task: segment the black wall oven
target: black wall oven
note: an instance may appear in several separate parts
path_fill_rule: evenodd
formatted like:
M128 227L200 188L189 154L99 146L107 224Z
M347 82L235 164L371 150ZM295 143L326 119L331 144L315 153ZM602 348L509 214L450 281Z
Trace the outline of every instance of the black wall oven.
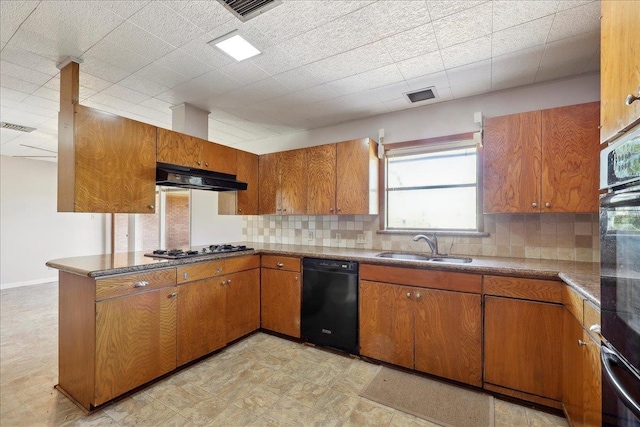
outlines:
M601 198L600 209L601 260L601 316L603 341L601 349L602 369L602 410L603 426L630 427L640 427L640 128L636 128L601 152L601 188L609 191Z

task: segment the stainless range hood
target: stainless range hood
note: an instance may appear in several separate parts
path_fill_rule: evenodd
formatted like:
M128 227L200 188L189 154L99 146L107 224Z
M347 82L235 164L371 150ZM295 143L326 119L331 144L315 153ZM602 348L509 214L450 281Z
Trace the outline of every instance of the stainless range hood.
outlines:
M200 169L189 168L165 163L157 163L156 180L157 185L222 192L227 191L235 191L246 190L248 184L237 180L235 175L213 172Z

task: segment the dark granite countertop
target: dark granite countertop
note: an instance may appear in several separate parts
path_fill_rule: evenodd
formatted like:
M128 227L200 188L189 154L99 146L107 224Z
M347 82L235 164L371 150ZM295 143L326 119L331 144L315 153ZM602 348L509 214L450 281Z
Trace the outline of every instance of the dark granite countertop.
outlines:
M544 279L560 279L576 290L587 299L600 306L600 265L596 263L514 258L490 257L474 256L472 263L460 264L402 260L375 257L381 250L335 248L298 245L268 244L249 242L236 242L233 244L245 244L255 250L226 254L210 255L193 258L173 260L156 259L144 256L144 252L134 252L77 257L53 260L46 263L50 267L69 272L96 278L110 275L130 273L225 258L257 253L279 254L288 256L317 257L333 259L342 259L367 263L484 274L526 277Z

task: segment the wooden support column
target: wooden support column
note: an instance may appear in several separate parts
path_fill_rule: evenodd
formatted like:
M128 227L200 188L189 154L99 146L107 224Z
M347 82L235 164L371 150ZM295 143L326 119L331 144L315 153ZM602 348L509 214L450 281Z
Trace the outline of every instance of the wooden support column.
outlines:
M58 202L57 208L58 212L71 212L75 210L74 204L75 198L75 152L74 129L75 107L79 101L79 63L70 58L59 64L60 72L60 108L58 120Z

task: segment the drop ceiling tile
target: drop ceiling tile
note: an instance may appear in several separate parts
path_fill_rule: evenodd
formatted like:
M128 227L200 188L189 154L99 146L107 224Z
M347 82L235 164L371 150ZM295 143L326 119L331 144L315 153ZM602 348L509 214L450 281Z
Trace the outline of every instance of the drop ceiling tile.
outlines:
M135 104L114 96L108 94L103 91L92 96L88 101L102 105L100 109L106 107L110 107L110 109L105 111L113 112L118 114L119 110L125 111L129 111L135 107ZM111 110L115 108L115 111Z
M582 73L587 73L600 71L600 64L601 66L600 57L600 50L598 49L592 56L590 60L585 67L585 68Z
M175 105L204 97L209 95L209 92L206 87L192 80L181 84L154 97L174 105Z
M207 43L214 39L210 35L206 34L195 39L180 48L181 50L186 53L204 63L212 69L217 69L225 65L235 62L235 60Z
M51 75L32 70L13 63L2 60L0 63L0 73L4 76L8 76L40 86L44 84L53 77Z
M436 51L403 61L396 64L406 80L407 80L434 73L444 70L444 67L441 56L439 51Z
M0 99L9 99L17 102L21 102L29 96L29 94L21 91L17 91L12 89L8 87L2 86L0 89Z
M487 60L447 70L448 79L451 87L478 81L486 81L491 82L491 60Z
M356 76L364 81L369 89L372 89L393 84L404 80L404 77L395 64L390 64L388 65L360 73Z
M79 77L80 85L80 91L82 95L83 88L87 88L94 91L99 92L107 88L113 84L108 81L92 75L87 72L88 71L81 67L80 78ZM52 87L59 91L59 78L57 81L57 87Z
M302 68L297 68L274 76L274 78L291 89L293 91L297 91L318 85L322 83L318 78L308 71Z
M219 121L213 120L209 120L209 128L214 130L214 134L217 133L223 132L226 134L234 136L240 138L244 140L251 140L256 138L255 134L226 123Z
M541 67L536 75L535 81L540 82L572 76L580 74L586 67L590 60L590 58L579 60L568 60L553 64L546 67Z
M375 90L366 90L342 96L338 98L343 105L348 109L353 109L368 108L381 103Z
M403 95L411 90L408 84L404 82L400 82L385 86L376 88L374 90L379 101L384 102L390 101L404 96Z
M18 101L6 98L0 98L0 106L2 107L11 108L15 109L20 103L20 101ZM0 88L4 90L6 88ZM24 94L27 95L29 94Z
M151 97L145 94L138 91L130 89L119 84L114 84L100 93L108 95L126 101L133 104L137 104Z
M492 7L491 3L484 3L479 5L433 21L433 25L439 46L443 48L464 42L485 35L490 34L492 30L490 24L492 16ZM478 22L486 23L486 25L478 25Z
M304 69L310 72L324 82L328 82L352 75L357 73L361 73L393 63L393 60L387 52L382 41L378 41L334 56L305 66Z
M82 58L90 61L93 57L103 62L111 64L130 73L134 73L142 68L152 62L152 59L137 54L123 47L123 44L113 44L103 39L86 52L85 53Z
M309 104L314 103L325 101L330 99L338 97L339 95L334 89L327 84L324 84L310 88L288 95L286 95L305 104Z
M583 33L591 32L600 30L600 2L594 2L558 13L556 16L550 31L548 41L554 41Z
M493 31L497 31L521 24L550 15L555 14L558 4L557 0L518 1L507 0L493 0Z
M411 91L412 90L417 90L422 89L433 86L437 87L449 87L450 85L447 74L444 70L440 72L434 73L422 76L414 79L410 79L406 81Z
M0 40L7 42L14 34L22 23L33 11L40 2L38 1L2 1L0 4Z
M369 89L367 82L360 78L358 74L345 78L333 81L327 84L327 86L336 92L340 96L347 95L356 92L361 92Z
M80 77L82 80L82 74L86 73L112 83L116 83L133 73L128 71L94 57L86 57L81 65L81 70Z
M60 105L59 98L56 103L56 101L33 95L29 95L23 102L24 105L43 109L53 111L55 115L59 110Z
M432 20L436 20L462 11L479 5L487 2L485 1L457 0L428 0L428 4L430 15Z
M219 3L215 1L166 1L162 3L167 6L189 21L197 26L203 31L207 33L216 29L216 28L229 21L237 19Z
M187 54L180 50L176 50L155 61L159 65L190 78L194 78L212 70L212 68L206 64Z
M167 114L171 114L171 108L172 104L168 102L155 98L150 98L138 104L141 106L147 107L158 111Z
M2 147L2 152L0 152L1 155L12 155L9 151L5 151L7 146L9 142L21 136L19 132L3 128L0 128L0 144Z
M126 88L131 89L152 97L160 93L164 92L170 88L150 80L142 78L135 74L133 74L120 81L118 84Z
M170 127L172 123L172 115L170 110L163 112L139 104L132 107L130 112L156 121L156 122L165 123Z
M213 93L224 93L241 87L243 84L227 75L219 70L213 70L193 80L205 87Z
M424 25L396 34L383 40L388 52L395 62L400 61L438 50L438 45L432 25L429 23Z
M32 70L52 76L56 75L59 71L56 66L56 61L19 48L14 46L8 45L0 51L0 59L13 63Z
M38 128L41 124L46 122L51 119L50 117L39 115L33 112L27 111L22 111L14 109L10 109L3 107L0 110L0 116L2 116L2 120L8 122L18 124L23 126L34 127Z
M35 114L41 117L54 118L58 117L58 113L59 107L54 110L46 108L41 108L26 104L24 102L15 106L14 110L18 111L21 113L26 112L24 113Z
M408 100L408 99L404 97L399 97L401 98L396 98L388 100L383 102L386 107L391 111L396 111L406 109L412 107L412 105Z
M176 49L173 46L145 30L127 21L122 24L106 36L104 40L118 46L123 47L141 56L152 60L156 60Z
M15 46L58 62L65 56L71 56L80 57L84 51L76 47L67 45L60 47L58 42L42 35L29 31L24 28L20 28L10 40L9 46Z
M599 3L599 1L597 0L560 0L558 6L558 12L559 12L576 7L584 5L595 2Z
M492 46L492 52L494 56L498 56L544 44L547 39L554 17L548 16L532 21L493 33Z
M229 134L219 130L215 130L212 134L212 138L215 139L216 143L230 146L236 144L240 144L246 141L245 139L234 135Z
M287 52L277 46L271 46L266 49L260 54L248 60L251 63L257 66L268 74L273 76L296 68L301 64Z
M33 13L25 21L21 28L36 33L56 41L60 52L65 52L70 48L84 52L100 40L124 21L121 17L99 6L99 2L73 1L46 1L40 3ZM51 19L54 15L57 19Z
M492 90L499 90L518 86L522 86L534 83L535 77L541 61L544 50L544 45L540 45L532 48L492 58Z
M478 81L450 87L453 98L458 99L482 94L487 93L491 91L491 82L490 78Z
M89 98L99 92L83 86L80 86L79 91L79 98L81 102L88 98Z
M175 47L179 47L198 37L205 32L167 6L160 2L151 2L135 14L129 18L130 22L146 30Z
M561 63L564 61L590 59L599 48L600 42L600 31L593 31L595 32L586 33L552 42L547 44L541 61L540 66L546 68L553 66L556 63Z
M190 78L155 63L152 63L133 74L135 76L140 78L149 80L170 88L174 87L191 79Z
M449 47L441 50L442 59L446 69L452 68L491 58L491 36L488 35Z
M242 62L235 62L220 68L221 72L245 85L259 81L269 77L269 74L250 62L244 61Z
M242 87L231 92L230 95L236 96L240 99L242 99L244 104L251 104L285 95L291 92L291 90L273 78L268 78Z
M111 1L104 0L100 0L99 3L100 6L121 17L127 19L133 15L145 6L150 1L146 0L126 1L119 0Z
M431 22L431 18L429 12L426 1L404 0L390 1L384 0L375 2L363 8L362 13L373 25L377 33L378 37L387 37Z

